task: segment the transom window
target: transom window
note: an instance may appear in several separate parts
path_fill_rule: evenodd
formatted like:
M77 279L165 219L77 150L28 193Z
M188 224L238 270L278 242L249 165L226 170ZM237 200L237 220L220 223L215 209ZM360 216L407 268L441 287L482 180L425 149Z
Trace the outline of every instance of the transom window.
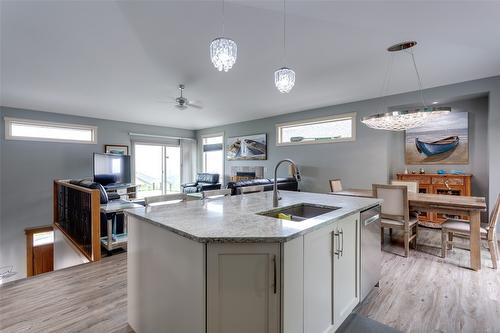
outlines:
M351 141L355 141L355 135L356 113L345 114L322 118L311 119L293 122L278 124L276 125L277 135L277 145L288 145L309 144L334 142Z
M11 118L5 117L5 127L6 139L11 140L43 141L54 142L69 142L76 143L97 144L97 127L94 126L78 125L62 123L37 121L33 120Z

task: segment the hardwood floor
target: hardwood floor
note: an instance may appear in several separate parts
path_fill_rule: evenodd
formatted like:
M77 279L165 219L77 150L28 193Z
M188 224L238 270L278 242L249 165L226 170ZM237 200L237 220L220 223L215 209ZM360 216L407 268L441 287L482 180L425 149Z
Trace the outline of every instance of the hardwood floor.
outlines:
M380 288L374 290L357 310L360 314L405 332L500 332L500 272L492 269L487 249L482 249L483 267L480 273L461 267L469 265L469 254L466 250L455 249L449 252L449 258L440 259L440 233L436 230L421 228L419 236L419 251L411 250L409 259L389 252L384 252ZM30 279L10 283L0 287L0 332L98 332L129 333L134 331L127 325L126 300L126 254L118 254L94 263L40 275ZM395 231L393 240L390 244L387 234L385 250L403 254L401 237Z
M127 322L126 297L126 253L105 258L99 262L86 264L63 270L43 274L29 279L13 282L0 287L0 332L10 333L31 332L68 332L125 333L134 332L128 326Z
M409 258L383 251L382 277L379 288L374 289L357 311L361 314L404 332L482 332L500 332L500 271L492 269L490 257L486 248L481 248L482 262L482 269L478 272L468 269L469 261L469 253L465 250L454 248L446 259L440 258L440 230L419 228L418 251L411 249ZM395 233L391 244L387 232L384 249L403 255L402 236Z

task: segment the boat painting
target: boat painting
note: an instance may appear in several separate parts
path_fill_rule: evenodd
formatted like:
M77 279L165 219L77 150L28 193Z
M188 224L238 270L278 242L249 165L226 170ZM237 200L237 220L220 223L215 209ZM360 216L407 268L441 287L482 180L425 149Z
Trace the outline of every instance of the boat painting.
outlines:
M467 164L469 160L468 116L468 112L452 112L438 118L428 123L421 127L408 130L405 133L405 158L406 164L412 165L433 164Z
M259 135L254 135L228 138L226 154L228 160L263 160L267 159L267 138L266 134L257 134Z
M427 156L431 156L439 154L445 153L454 149L458 146L460 140L458 136L451 136L446 138L439 140L431 142L427 142L421 141L417 137L415 140L415 144L417 149L419 153L423 153Z

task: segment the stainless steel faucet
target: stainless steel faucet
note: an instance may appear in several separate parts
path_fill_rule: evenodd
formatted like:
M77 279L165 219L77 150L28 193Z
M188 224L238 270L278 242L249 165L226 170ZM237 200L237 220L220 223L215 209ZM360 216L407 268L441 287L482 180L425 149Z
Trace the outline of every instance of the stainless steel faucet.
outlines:
M280 163L286 162L290 163L294 168L295 175L294 175L297 181L300 181L301 179L300 173L298 168L295 162L290 159L283 159L276 164L274 172L274 176L273 197L273 207L277 207L278 205L278 201L281 199L278 194L277 185L277 173L278 167L282 164Z

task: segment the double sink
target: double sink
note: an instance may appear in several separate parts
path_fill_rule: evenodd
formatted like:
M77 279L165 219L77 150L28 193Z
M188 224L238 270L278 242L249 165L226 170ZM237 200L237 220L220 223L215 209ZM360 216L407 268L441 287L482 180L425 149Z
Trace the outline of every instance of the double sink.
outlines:
M288 220L297 222L301 222L321 215L329 213L335 210L340 209L340 207L327 206L305 203L301 203L293 205L284 207L275 208L271 210L257 213L259 215L267 216L284 220Z

